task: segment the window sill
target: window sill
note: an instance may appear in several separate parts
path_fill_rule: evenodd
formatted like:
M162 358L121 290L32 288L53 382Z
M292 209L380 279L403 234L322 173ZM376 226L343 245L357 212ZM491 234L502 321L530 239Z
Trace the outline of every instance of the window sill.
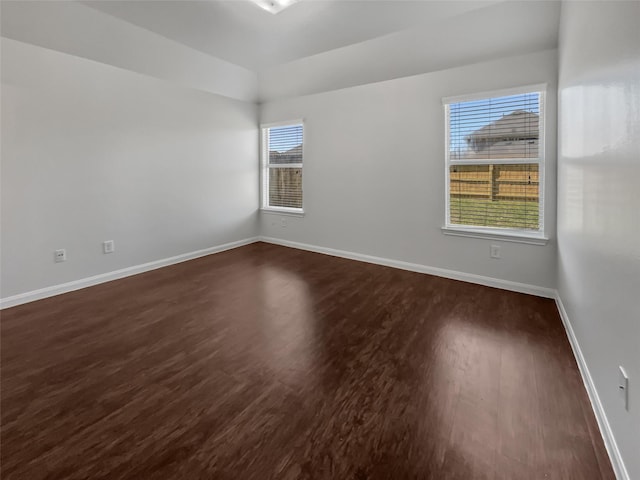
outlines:
M542 233L528 233L496 231L489 229L482 229L459 227L449 226L447 227L442 227L443 234L448 235L497 240L511 242L535 245L546 245L550 239Z
M290 216L299 217L304 217L305 214L303 209L297 209L282 207L278 208L278 207L264 207L260 209L261 213L269 214Z

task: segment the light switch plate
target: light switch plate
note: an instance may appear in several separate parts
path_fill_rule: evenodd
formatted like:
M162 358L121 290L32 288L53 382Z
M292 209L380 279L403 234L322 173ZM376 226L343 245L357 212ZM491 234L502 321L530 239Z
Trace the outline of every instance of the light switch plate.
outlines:
M54 251L54 261L57 263L65 262L67 259L66 253L66 249L59 249Z
M622 366L619 366L619 376L618 385L619 393L623 402L625 410L629 411L628 396L629 380L625 370Z
M115 245L113 240L108 240L103 242L103 252L104 254L113 253L115 250Z

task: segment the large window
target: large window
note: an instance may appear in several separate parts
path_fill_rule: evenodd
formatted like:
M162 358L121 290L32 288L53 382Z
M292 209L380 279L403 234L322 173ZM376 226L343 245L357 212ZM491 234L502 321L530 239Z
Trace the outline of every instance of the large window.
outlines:
M301 213L303 206L302 174L303 168L303 125L299 123L286 124L262 127L262 208L273 210L296 213Z
M495 94L445 99L447 140L446 159L446 229L463 232L521 236L542 237L543 229L544 127L544 87L537 87L499 92Z

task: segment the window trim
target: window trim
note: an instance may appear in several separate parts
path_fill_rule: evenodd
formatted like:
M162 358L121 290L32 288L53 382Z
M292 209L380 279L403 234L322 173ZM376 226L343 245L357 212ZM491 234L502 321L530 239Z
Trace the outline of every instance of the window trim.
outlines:
M266 213L276 213L295 216L304 216L304 193L302 196L302 208L274 206L267 205L268 201L268 187L267 183L269 178L268 173L270 168L298 168L305 172L303 167L305 152L305 129L304 119L300 118L286 121L263 123L259 124L259 131L260 141L259 145L260 151L260 211ZM269 129L275 127L296 126L302 125L302 153L303 163L287 164L277 164L269 165L268 160L268 135ZM304 192L304 173L302 176L302 192Z
M545 200L546 178L546 104L547 84L543 83L455 96L444 97L442 100L445 120L445 199L444 224L441 229L443 234L479 238L483 238L539 245L545 245L549 240L546 234L545 213L546 207ZM539 186L539 230L518 229L503 227L477 226L450 223L450 166L457 165L526 164L538 164ZM539 93L539 129L538 158L489 159L485 162L466 160L451 160L450 155L450 104L528 93Z
M471 228L460 225L456 225L448 227L444 226L441 229L443 234L447 235L465 237L484 239L491 239L495 240L529 244L534 245L546 245L550 239L544 233L531 231L533 233L523 234L524 230L512 229L496 227L485 227Z

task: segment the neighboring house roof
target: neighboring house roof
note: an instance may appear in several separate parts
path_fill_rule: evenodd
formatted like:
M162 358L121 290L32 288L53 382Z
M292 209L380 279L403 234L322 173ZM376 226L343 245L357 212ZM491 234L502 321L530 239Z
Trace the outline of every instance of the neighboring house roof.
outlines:
M491 123L486 125L470 134L466 138L468 150L460 154L459 158L489 158L512 158L529 157L533 158L538 156L539 130L539 115L525 110L517 110Z
M476 141L487 140L503 141L506 140L537 139L539 128L539 115L535 113L522 110L517 110L491 123L486 125L467 136L467 142L471 147Z
M297 163L302 163L302 145L298 145L289 150L284 152L275 151L273 150L269 152L269 159L270 163L286 164Z

